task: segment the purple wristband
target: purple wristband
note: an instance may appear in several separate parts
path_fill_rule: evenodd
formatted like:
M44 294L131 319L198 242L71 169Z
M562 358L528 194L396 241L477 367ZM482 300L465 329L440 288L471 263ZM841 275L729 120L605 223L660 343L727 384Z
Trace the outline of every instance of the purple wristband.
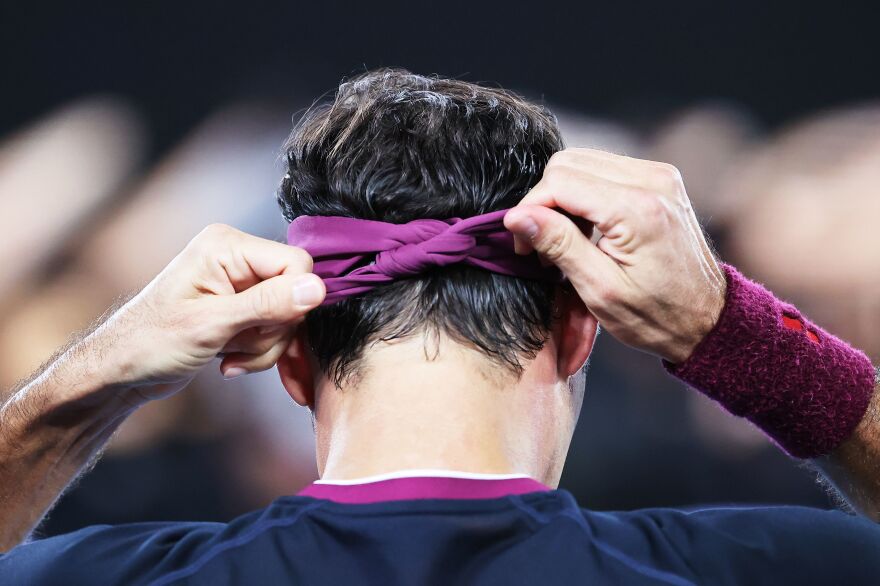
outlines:
M764 287L746 278L730 265L722 264L728 286L725 306L716 325L685 362L678 365L663 361L668 372L718 402L729 412L746 418L760 428L789 455L799 458L812 458L827 454L851 435L866 412L875 384L875 372L867 356L804 318L795 307L777 299Z

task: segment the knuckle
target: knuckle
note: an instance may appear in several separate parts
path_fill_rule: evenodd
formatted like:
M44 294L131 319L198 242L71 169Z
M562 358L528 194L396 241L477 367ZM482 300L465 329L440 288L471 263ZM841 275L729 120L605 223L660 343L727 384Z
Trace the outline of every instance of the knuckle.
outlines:
M257 372L269 369L276 363L283 350L283 346L275 344L259 354L248 359L246 363L243 366L250 372Z
M659 220L666 216L668 209L664 203L663 198L655 192L650 190L638 190L638 209L641 217L652 221Z
M653 194L649 194L648 196L644 197L642 201L643 211L645 213L650 217L655 218L662 216L665 211L665 207L662 202L662 199Z
M248 361L244 366L248 372L254 373L267 370L273 366L276 362L266 357L262 356Z
M267 352L272 349L277 342L277 339L273 338L268 338L262 339L256 341L253 346L249 349L249 353L261 355Z
M276 301L275 297L269 289L265 287L260 287L251 296L252 311L257 318L262 319L270 319L274 316L276 308Z
M202 229L190 243L188 247L198 252L203 252L216 249L217 244L227 238L235 230L228 225L217 223L209 225Z
M220 223L212 223L205 227L199 235L211 239L227 236L235 230L232 227L228 225Z
M661 183L666 186L672 186L682 183L682 176L680 170L673 165L666 163L657 163L654 169L654 174Z
M565 257L571 248L572 238L570 230L555 228L545 237L542 248L542 253L550 260L554 262Z
M574 169L567 164L557 162L556 164L547 167L544 172L544 178L551 184L561 184L569 182L574 174Z
M571 148L568 148L558 151L552 154L548 161L548 166L565 165L571 163L573 158L574 153Z
M589 159L594 162L604 159L610 152L600 148L580 147L575 147L567 149L573 155L575 160L582 161Z
M298 262L302 265L304 272L311 272L314 266L313 257L304 249L300 247L293 246L293 252L297 256Z

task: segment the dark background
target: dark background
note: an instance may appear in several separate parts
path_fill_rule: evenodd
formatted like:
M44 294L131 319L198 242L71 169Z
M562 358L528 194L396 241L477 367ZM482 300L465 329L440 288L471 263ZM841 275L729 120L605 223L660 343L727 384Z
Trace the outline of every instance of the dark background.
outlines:
M261 95L296 101L334 88L342 76L378 66L402 66L419 73L435 73L477 81L490 81L557 103L605 115L623 115L650 123L656 111L719 95L740 102L767 125L774 126L806 112L875 95L880 87L878 68L878 7L869 3L862 9L851 3L771 2L748 0L736 2L445 2L429 3L391 2L197 2L5 3L0 12L0 43L6 82L0 114L0 130L6 131L58 104L84 94L105 92L129 97L148 115L157 150L168 145L214 106L239 96Z

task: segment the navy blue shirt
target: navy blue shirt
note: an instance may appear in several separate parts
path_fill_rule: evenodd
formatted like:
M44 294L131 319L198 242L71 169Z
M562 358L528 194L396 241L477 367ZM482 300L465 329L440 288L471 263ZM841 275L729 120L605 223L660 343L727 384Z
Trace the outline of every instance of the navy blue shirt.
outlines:
M775 584L880 584L880 528L871 521L839 512L797 507L708 508L697 510L649 509L626 512L596 512L580 508L570 493L563 490L541 490L492 498L425 498L356 504L300 495L280 498L268 507L226 523L150 523L90 527L72 533L23 544L0 557L0 585L152 584L254 584L440 584L678 584Z

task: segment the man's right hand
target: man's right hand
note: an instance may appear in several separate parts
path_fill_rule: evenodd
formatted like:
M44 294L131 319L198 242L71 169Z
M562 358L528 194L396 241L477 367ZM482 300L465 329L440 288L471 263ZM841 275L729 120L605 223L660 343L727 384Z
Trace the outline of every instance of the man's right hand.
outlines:
M317 306L325 296L324 282L312 272L312 259L303 249L255 237L223 225L212 225L205 229L142 291L119 310L89 337L90 346L104 346L102 354L109 363L99 373L107 384L135 388L135 399L155 399L178 391L203 367L220 354L224 356L220 368L226 378L271 368L289 343L295 327L309 310Z
M535 251L561 269L603 328L623 342L676 363L683 362L716 323L724 305L726 282L696 219L679 173L672 165L626 157L591 149L569 149L553 154L539 183L504 217L505 226L514 234L518 253ZM571 218L550 208L558 208L595 226L603 236L595 245Z
M312 273L312 259L304 250L251 236L226 226L212 225L203 231L143 290L86 337L76 342L0 406L0 553L22 542L73 477L96 455L119 424L142 403L175 393L219 354L224 354L220 369L228 377L270 368L288 346L295 329L308 311L323 301L326 292L322 280Z

